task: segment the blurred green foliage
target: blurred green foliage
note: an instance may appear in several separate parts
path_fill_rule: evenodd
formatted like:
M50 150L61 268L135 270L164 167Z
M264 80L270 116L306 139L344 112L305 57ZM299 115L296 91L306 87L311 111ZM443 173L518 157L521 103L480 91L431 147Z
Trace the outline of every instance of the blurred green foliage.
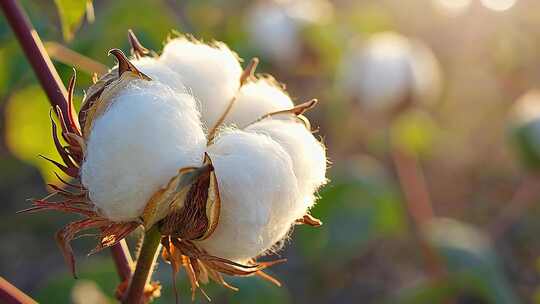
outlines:
M56 5L58 10L58 14L60 18L64 40L68 41L72 39L76 30L77 30L81 23L83 17L87 11L88 7L92 11L92 2L89 0L55 0Z

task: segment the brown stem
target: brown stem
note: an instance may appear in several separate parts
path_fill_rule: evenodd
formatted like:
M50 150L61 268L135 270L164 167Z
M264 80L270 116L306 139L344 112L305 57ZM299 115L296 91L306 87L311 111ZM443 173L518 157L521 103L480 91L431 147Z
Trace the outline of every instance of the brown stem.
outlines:
M402 151L396 147L392 152L392 156L403 193L405 197L406 207L412 221L411 226L414 234L418 241L426 262L429 274L434 279L439 279L446 273L446 269L435 249L428 243L422 235L422 231L423 226L434 218L434 214L423 173L418 162L417 158Z
M60 78L49 57L37 32L33 27L26 13L17 0L0 0L0 6L8 22L19 42L50 102L53 107L59 107L64 117L69 117L69 112L67 97L67 91ZM123 279L130 277L131 271L131 266L129 263L131 257L124 240L110 248L119 273Z
M6 280L0 276L0 302L8 304L32 304L37 302L20 290L18 289Z

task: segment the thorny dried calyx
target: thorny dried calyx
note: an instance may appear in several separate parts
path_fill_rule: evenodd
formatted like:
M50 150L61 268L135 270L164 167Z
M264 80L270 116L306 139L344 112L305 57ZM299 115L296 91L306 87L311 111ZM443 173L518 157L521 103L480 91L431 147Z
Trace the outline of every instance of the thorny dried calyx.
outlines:
M92 253L115 244L139 226L147 230L157 224L161 234L162 258L171 264L174 274L182 268L188 273L194 297L201 284L212 280L226 287L237 290L225 281L223 275L242 276L258 275L280 286L279 282L262 270L283 260L256 262L257 257L276 250L294 224L322 225L320 221L307 213L315 200L314 192L325 182L326 158L323 146L311 134L309 121L302 114L317 104L316 99L296 106L272 78L254 75L257 59L252 60L246 69L241 69L236 55L223 44L216 42L210 45L182 36L169 40L161 56L143 47L131 31L129 35L134 58L131 62L118 48L109 52L117 58L118 65L97 80L87 91L78 116L73 105L75 74L69 82L69 117L64 117L59 109L54 109L60 122L63 145L58 137L56 125L51 115L53 139L63 164L50 159L62 172L80 182L68 182L58 176L64 187L50 185L53 193L42 199L33 201L33 206L25 211L55 210L79 214L84 218L67 225L55 235L71 271L75 274L75 263L70 242L80 231L99 228L98 244ZM160 288L155 284L145 295L150 299ZM124 171L133 165L135 172ZM119 288L120 297L125 286ZM147 161L141 155L151 157Z

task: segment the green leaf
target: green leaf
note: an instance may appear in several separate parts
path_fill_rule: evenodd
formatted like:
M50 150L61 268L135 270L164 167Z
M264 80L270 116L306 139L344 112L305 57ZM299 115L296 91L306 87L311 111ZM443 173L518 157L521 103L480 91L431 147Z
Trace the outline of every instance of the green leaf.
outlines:
M488 303L501 304L516 304L520 302L516 296L500 262L497 254L487 236L481 231L471 225L452 219L439 218L430 222L425 231L427 239L445 261L450 274L466 276L471 280L471 284L467 284L468 287L475 287L476 295L486 299Z
M89 300L87 303L114 303L113 299L114 297L115 289L119 282L118 277L115 271L114 265L110 259L98 258L94 258L82 262L80 267L79 273L81 280L74 280L72 276L67 272L67 268L63 268L62 272L51 273L50 277L34 295L40 303L72 303L72 297L78 282L93 282L94 288L100 290L103 294L100 298L101 302ZM105 300L109 297L109 301Z
M92 1L88 0L55 0L58 12L61 22L63 35L65 40L68 41L72 39L76 30L77 30L81 23L83 17L87 9L92 8Z
M54 174L56 170L60 175L62 172L49 162L37 156L41 154L57 161L61 161L55 148L53 142L51 135L51 126L49 115L50 106L44 93L40 87L36 86L30 86L13 94L8 101L5 114L6 128L6 140L8 147L15 156L20 159L37 167L40 171L44 179L49 182L56 181Z

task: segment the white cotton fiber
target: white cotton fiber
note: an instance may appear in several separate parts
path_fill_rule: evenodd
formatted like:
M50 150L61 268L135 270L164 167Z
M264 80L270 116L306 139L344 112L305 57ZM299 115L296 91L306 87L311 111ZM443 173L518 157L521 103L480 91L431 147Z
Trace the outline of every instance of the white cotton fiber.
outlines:
M294 105L291 99L274 79L270 78L261 78L256 80L245 83L242 87L231 110L224 121L225 125L229 124L233 124L241 128L253 122L262 116L269 113L292 108Z
M313 206L315 199L314 195L317 189L326 182L326 155L324 146L320 143L306 127L303 123L296 120L281 120L268 118L250 126L245 131L268 135L274 140L279 143L292 159L294 172L297 179L298 188L301 194L300 202L297 203L290 212L294 214L296 218L300 218L307 213L308 209Z
M113 221L125 221L137 219L141 214L148 200L157 190L166 185L170 178L176 175L179 169L188 166L201 166L206 141L201 125L195 102L190 95L176 93L167 86L155 81L133 80L115 96L109 109L95 120L87 142L87 149L81 172L82 183L88 189L90 198L102 215Z
M291 158L279 144L266 135L258 134L237 130L228 130L221 134L213 145L209 147L208 152L214 166L221 198L221 211L219 221L215 231L208 239L196 243L203 249L212 255L240 262L244 262L269 250L279 241L283 239L296 219L292 211L299 195Z
M143 73L151 78L152 80L160 82L168 86L174 90L178 93L187 93L186 89L179 75L173 71L168 67L162 63L156 58L152 57L140 57L142 58L130 60L142 73Z
M237 92L242 74L242 70L237 55L230 50L225 44L216 42L212 46L183 37L170 40L165 46L159 61L180 75L182 81L187 88L195 97L200 104L201 119L207 129L213 127L215 123L225 110L230 101Z

